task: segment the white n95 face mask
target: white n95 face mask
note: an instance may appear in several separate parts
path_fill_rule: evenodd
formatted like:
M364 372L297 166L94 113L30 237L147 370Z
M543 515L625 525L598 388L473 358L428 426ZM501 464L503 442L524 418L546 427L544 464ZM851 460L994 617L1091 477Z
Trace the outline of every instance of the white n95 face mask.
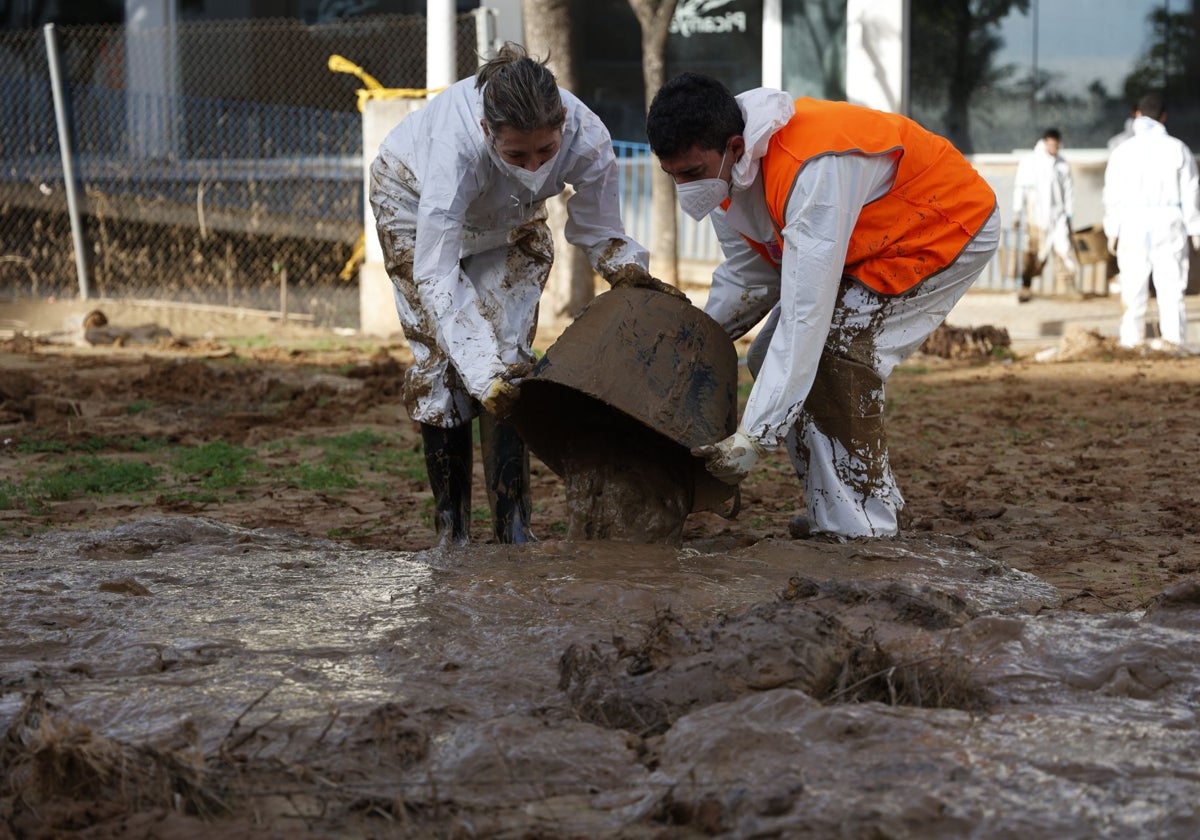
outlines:
M729 183L720 177L700 179L676 185L677 196L682 210L695 220L700 221L718 207L729 196ZM728 147L723 154L718 172L723 169Z
M722 178L708 178L677 185L676 190L681 209L696 221L701 221L721 204L729 194L729 184Z
M539 166L537 170L533 171L511 164L504 160L492 143L488 145L489 155L507 176L515 180L532 193L536 193L541 190L548 180L561 150L561 146L553 155Z

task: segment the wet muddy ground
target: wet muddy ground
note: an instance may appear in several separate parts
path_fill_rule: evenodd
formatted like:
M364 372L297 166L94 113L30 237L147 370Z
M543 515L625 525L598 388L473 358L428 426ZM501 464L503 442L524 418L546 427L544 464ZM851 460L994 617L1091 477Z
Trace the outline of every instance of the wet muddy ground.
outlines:
M551 472L534 462L535 545L435 552L417 433L397 395L404 348L309 342L277 347L209 340L85 350L11 339L0 358L0 837L568 836L1191 837L1199 833L1200 560L1194 487L1200 439L1200 358L1125 358L1105 347L1057 354L1052 362L916 358L893 376L887 393L892 456L912 521L899 540L838 543L787 540L787 522L803 505L783 453L769 457L744 486L739 519L694 513L685 523L682 548L568 540L565 489ZM489 534L481 471L477 466L475 533Z

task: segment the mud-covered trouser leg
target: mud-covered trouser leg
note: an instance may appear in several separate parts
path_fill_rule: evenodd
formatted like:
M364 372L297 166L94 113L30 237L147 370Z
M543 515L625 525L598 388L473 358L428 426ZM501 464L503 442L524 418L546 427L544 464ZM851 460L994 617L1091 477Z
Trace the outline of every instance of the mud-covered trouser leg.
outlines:
M500 543L525 543L536 539L530 530L531 502L528 449L512 424L485 412L479 415L482 457L490 507L492 512L494 533Z
M456 427L444 428L422 423L421 429L427 473L434 499L434 523L440 546L465 544L469 542L473 442L471 422Z
M885 389L883 377L868 364L824 353L803 411L786 444L798 474L805 478L809 530L849 537L894 535L898 530L898 514L905 504L890 466L883 413Z
M405 373L404 400L410 417L419 422L450 428L471 421L479 411L480 376L498 362L503 366L534 362L532 344L536 330L539 300L553 261L553 237L545 221L545 208L540 202L528 210L528 217L520 225L515 218L486 229L462 229L458 279L415 276L417 218L421 197L417 191L418 178L396 162L377 158L371 166L370 199L386 270L392 281L397 314L413 358ZM434 311L435 303L444 314Z
M849 537L875 537L895 535L904 501L891 470L883 418L886 380L896 366L909 357L942 322L992 258L999 240L999 218L995 211L983 228L952 264L901 296L883 296L849 278L842 283L815 379L795 426L785 439L794 466L805 487L810 531ZM748 355L748 366L756 374L778 318L778 307L764 324Z
M1047 262L1048 250L1045 231L1040 226L1028 225L1026 233L1025 249L1022 256L1021 281L1023 288L1031 288L1033 279L1042 273Z
M1054 254L1057 262L1056 269L1056 276L1060 279L1070 283L1073 289L1078 281L1080 267L1072 241L1072 233L1066 217L1060 217L1050 232L1050 249Z

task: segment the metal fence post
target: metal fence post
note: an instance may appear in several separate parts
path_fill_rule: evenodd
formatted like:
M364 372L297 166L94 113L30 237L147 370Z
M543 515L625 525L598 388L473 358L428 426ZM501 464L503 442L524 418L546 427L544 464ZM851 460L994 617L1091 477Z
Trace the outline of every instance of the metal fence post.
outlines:
M64 182L79 284L80 298L85 300L89 298L89 279L82 224L77 197L73 153L72 134L61 73L60 59L54 23L44 25L44 32L61 156Z

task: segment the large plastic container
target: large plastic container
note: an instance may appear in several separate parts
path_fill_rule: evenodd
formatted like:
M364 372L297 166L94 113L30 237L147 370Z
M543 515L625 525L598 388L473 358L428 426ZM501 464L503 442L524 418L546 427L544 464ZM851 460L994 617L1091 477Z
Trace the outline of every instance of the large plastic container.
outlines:
M619 466L623 459L652 457L685 485L693 510L718 510L733 496L734 488L712 477L690 449L728 437L736 429L738 360L733 344L718 324L698 308L673 296L648 290L620 288L595 297L550 348L523 385L512 419L531 450L556 474L576 463L595 463L597 458L610 459Z

